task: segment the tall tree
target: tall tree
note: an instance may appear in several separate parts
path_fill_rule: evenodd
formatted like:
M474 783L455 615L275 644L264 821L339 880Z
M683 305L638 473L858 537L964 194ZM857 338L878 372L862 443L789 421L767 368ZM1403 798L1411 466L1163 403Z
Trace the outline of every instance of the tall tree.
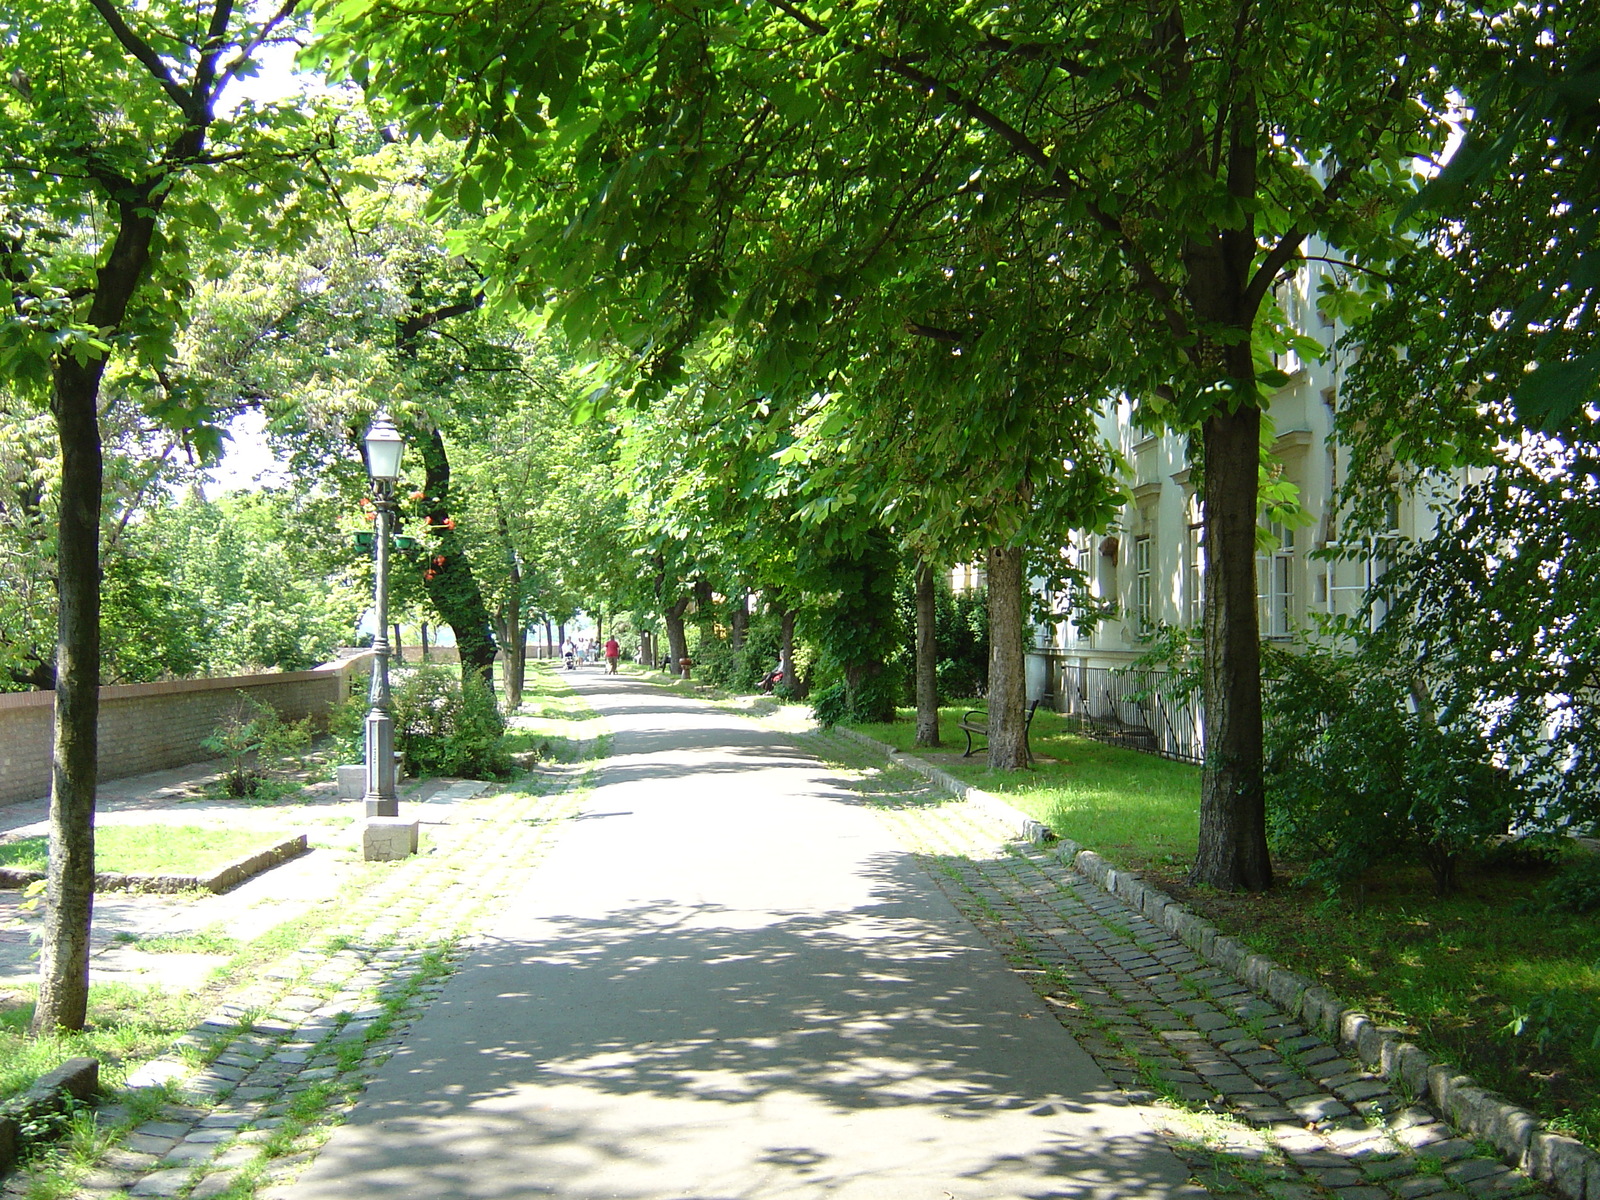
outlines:
M8 215L0 257L0 368L18 384L46 389L62 457L57 549L59 605L50 868L35 1031L80 1028L85 1020L93 875L93 829L100 650L100 536L103 464L98 408L107 365L119 354L153 366L167 355L203 239L223 226L219 210L259 216L279 200L293 173L273 168L304 153L278 143L251 108L220 112L224 91L251 66L255 49L285 30L296 0L263 14L230 1L129 3L101 0L66 7L43 0L19 0L0 14L0 43L8 69L0 93L0 201ZM164 414L175 426L194 425L204 417L177 404ZM247 185L229 190L243 167L252 175Z
M1096 402L1106 386L1135 396L1144 424L1194 434L1201 449L1207 549L1205 694L1208 742L1195 881L1228 889L1270 884L1261 781L1260 672L1254 577L1259 411L1277 377L1263 361L1273 291L1320 236L1350 262L1387 261L1397 247L1390 217L1411 184L1410 157L1442 138L1451 18L1395 0L1350 4L1174 0L1151 6L1026 4L971 10L920 2L821 8L780 0L766 4L634 5L624 13L577 1L536 7L508 25L497 5L457 5L446 30L432 7L395 0L330 5L329 49L354 73L407 102L419 133L458 121L473 131L473 157L451 196L468 209L497 204L481 235L528 272L505 282L517 295L551 297L568 328L630 350L647 390L680 370L684 351L707 327L731 321L760 349L754 386L778 391L847 361L861 325L916 333L942 324L892 279L1000 273L1023 263L1074 309L1099 305L1095 358L1116 368L1093 382L1070 366L1053 390ZM1059 301L1013 313L1023 331L1055 323ZM951 259L951 230L973 251Z

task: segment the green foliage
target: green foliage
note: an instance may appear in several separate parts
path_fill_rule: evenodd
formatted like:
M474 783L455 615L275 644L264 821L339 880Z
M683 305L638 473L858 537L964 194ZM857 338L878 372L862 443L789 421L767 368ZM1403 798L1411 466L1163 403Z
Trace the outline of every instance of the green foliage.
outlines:
M420 775L474 778L497 778L509 775L512 765L504 740L506 725L491 692L474 678L462 679L457 672L441 667L421 667L400 672L392 703L396 743L406 770Z
M753 691L777 661L779 632L776 618L767 614L753 619L747 629L743 646L736 651L726 638L702 639L693 653L695 659L694 676L716 687L734 691Z
M983 696L986 689L989 663L988 611L987 596L982 589L955 594L945 572L934 573L936 674L939 697L945 701ZM902 569L895 595L898 617L906 636L890 662L904 682L904 690L897 701L904 703L913 700L916 626L914 569Z
M845 710L852 722L893 721L895 701L899 694L898 673L888 663L902 637L894 600L897 560L891 542L882 530L869 530L833 546L813 547L803 560L801 572L809 591L817 598L805 615L805 628L818 646L817 682L826 696L836 683L846 691Z
M1584 1047L1591 1050L1600 1050L1600 1019L1588 998L1575 996L1563 991L1541 991L1533 994L1523 1003L1513 1007L1511 1018L1500 1031L1506 1037L1528 1040L1541 1055L1554 1048L1569 1045Z
M813 715L822 728L829 729L836 725L853 723L848 690L843 681L838 681L814 691L811 697L811 707Z
M311 742L310 718L294 723L285 723L273 708L240 690L213 733L202 741L203 747L224 759L227 764L222 783L227 795L238 797L257 796L293 758L295 767L299 765L297 757Z
M1600 912L1600 854L1579 854L1571 857L1556 876L1543 886L1535 898L1537 908L1552 912L1579 915Z
M1301 652L1271 654L1266 709L1268 820L1274 842L1283 851L1308 862L1310 878L1333 889L1389 858L1410 855L1426 864L1441 895L1450 892L1460 860L1485 848L1490 838L1534 817L1528 795L1511 774L1496 765L1494 749L1478 727L1442 724L1415 671L1395 660L1308 647Z
M196 494L153 508L130 535L138 548L157 547L167 568L165 625L181 627L202 670L213 672L259 669L306 670L331 657L333 649L348 640L368 596L343 561L328 496L287 492L227 494L213 501Z

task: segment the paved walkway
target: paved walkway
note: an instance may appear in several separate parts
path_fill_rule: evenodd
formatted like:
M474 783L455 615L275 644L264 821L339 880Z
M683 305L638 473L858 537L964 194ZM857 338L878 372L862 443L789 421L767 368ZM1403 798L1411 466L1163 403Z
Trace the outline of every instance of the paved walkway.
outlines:
M1189 1171L918 865L839 773L750 721L627 678L578 672L574 680L615 731L611 752L579 817L502 921L470 954L286 1198L439 1197L749 1197L913 1198L1182 1196Z
M431 817L426 855L396 864L354 864L338 888L273 872L280 891L319 896L317 935L232 996L146 1080L174 1079L185 1095L141 1123L80 1182L79 1196L256 1196L263 1200L561 1197L950 1200L1224 1196L1262 1200L1487 1200L1533 1187L1156 928L1041 849L1013 844L1006 826L837 736L788 733L632 678L568 675L616 730L610 756L586 793L582 764L549 768L530 788L451 804ZM27 1193L22 1174L0 1185L5 1200Z

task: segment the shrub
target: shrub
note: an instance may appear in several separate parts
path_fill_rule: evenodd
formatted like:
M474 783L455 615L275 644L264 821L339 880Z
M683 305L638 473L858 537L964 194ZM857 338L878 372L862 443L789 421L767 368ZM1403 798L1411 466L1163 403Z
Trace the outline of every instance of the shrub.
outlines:
M444 667L424 667L405 671L393 692L392 709L397 747L406 771L420 775L486 778L508 775L512 765L504 740L505 723L488 688L476 680L462 681L455 669Z
M1600 912L1600 855L1582 854L1575 857L1564 866L1557 876L1544 885L1537 894L1536 899L1540 906L1549 911L1579 915Z
M1495 765L1492 751L1478 729L1437 723L1426 693L1391 662L1309 647L1298 653L1272 655L1267 672L1274 677L1266 692L1266 782L1269 830L1278 847L1312 862L1311 877L1332 889L1389 857L1408 855L1427 865L1440 895L1451 892L1461 858L1484 849L1491 837L1532 816L1516 779Z
M951 587L948 572L935 572L935 630L936 676L938 693L943 701L983 696L987 686L989 650L987 594L981 589L956 594ZM904 566L897 583L896 603L903 636L889 663L900 673L902 683L901 700L914 703L916 618L913 564Z
M223 789L227 795L235 797L258 796L274 774L292 766L299 767L299 754L311 743L310 719L292 723L285 723L273 708L241 690L211 735L202 741L202 746L228 762L223 778Z
M839 681L817 691L811 698L812 713L819 724L825 729L851 720L848 689L843 681Z

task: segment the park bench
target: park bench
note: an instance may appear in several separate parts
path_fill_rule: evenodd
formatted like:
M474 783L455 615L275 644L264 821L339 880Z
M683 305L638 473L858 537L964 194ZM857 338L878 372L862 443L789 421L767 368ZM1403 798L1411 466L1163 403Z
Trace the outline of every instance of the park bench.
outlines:
M957 727L965 733L967 745L962 757L970 757L975 749L973 739L975 735L987 740L989 732L986 710L967 710ZM1025 738L1040 702L1035 700L1030 704L1025 721Z

